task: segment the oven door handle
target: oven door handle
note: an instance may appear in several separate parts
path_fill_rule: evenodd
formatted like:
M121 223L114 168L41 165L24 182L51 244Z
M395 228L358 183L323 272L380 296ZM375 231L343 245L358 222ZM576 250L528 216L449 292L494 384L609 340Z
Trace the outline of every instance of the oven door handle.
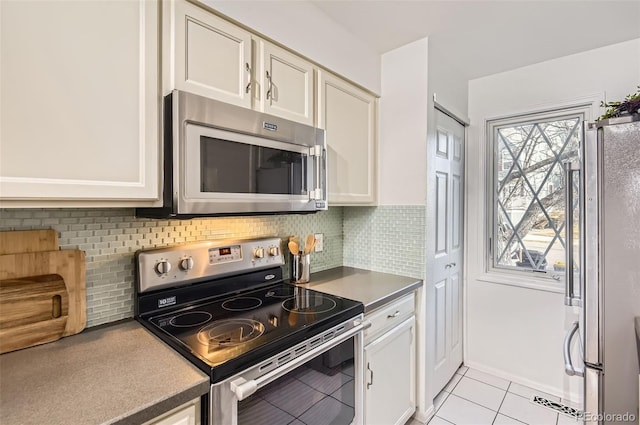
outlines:
M249 381L241 377L230 382L230 387L237 397L238 401L241 401L253 394L260 388L281 377L297 367L305 363L315 357L347 340L360 332L367 327L367 322L364 323L358 319L358 325L344 333L337 336L325 344L319 346L297 357L278 368L264 375Z

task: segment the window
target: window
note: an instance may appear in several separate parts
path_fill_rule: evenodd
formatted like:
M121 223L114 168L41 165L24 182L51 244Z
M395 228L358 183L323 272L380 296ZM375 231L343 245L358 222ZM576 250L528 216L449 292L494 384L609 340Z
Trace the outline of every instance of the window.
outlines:
M585 110L573 109L542 114L507 118L488 122L488 135L492 149L490 181L492 195L490 200L491 234L489 265L492 270L527 272L538 272L548 275L559 275L565 268L565 178L563 162L580 160L582 132L582 123L586 115ZM573 184L576 203L573 208L577 207L577 184Z

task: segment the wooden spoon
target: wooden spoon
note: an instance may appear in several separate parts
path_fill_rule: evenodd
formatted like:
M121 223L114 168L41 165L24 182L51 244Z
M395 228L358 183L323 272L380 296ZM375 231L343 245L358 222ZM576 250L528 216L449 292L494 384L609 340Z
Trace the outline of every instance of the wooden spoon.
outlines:
M299 255L300 252L298 244L294 241L289 241L288 243L288 247L292 255Z
M315 246L316 240L313 234L308 234L305 243L305 248L304 252L305 254L309 254Z

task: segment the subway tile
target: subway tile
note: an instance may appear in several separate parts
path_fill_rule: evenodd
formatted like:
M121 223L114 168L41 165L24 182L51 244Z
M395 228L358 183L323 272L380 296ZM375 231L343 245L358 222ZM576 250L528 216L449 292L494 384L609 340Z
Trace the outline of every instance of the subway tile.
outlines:
M135 218L133 209L118 208L72 209L0 209L0 230L21 230L33 228L54 228L58 233L60 245L63 249L82 249L86 252L87 320L88 327L133 316L134 253L138 250L200 240L275 235L283 237L293 234L303 236L309 233L323 233L325 237L325 252L312 254L312 271L320 271L342 265L343 239L343 207L333 207L328 210L310 215L281 215L250 217L214 218L187 220L158 220ZM116 295L108 295L114 289L124 289ZM288 278L289 268L285 267L285 274Z

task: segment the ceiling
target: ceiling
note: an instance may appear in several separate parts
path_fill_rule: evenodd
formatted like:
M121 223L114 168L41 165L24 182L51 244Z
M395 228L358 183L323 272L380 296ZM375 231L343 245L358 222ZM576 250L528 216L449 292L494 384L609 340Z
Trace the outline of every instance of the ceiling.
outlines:
M379 53L383 53L427 36L431 39L429 46L438 57L446 57L448 66L456 67L467 79L472 79L640 37L640 1L541 0L537 1L514 0L492 1L485 0L465 1L450 0L446 1L416 0L411 1L347 0L315 0L311 2L357 38Z

